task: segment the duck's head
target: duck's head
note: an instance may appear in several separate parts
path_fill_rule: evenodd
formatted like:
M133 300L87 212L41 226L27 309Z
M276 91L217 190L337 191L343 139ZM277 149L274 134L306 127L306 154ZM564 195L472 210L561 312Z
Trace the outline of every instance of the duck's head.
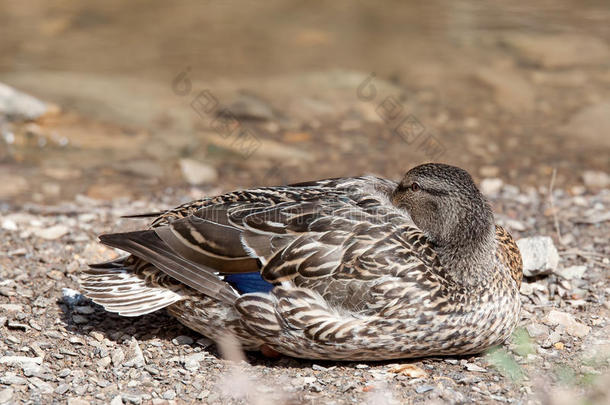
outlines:
M492 235L494 230L494 222L492 210L485 198L480 192L468 172L460 168L444 164L431 163L417 166L408 171L392 194L392 203L396 206L407 211L415 224L436 244L440 246L453 246L482 243Z

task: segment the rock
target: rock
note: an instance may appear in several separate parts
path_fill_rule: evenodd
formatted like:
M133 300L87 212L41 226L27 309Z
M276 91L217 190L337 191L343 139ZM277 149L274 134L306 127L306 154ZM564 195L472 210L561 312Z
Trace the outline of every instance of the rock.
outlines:
M40 117L46 113L48 109L47 105L43 102L27 94L21 92L7 85L0 83L0 115L3 115L7 117L11 120L21 120L23 121L34 120Z
M50 384L37 377L30 377L29 381L40 393L45 394L49 394L53 392L54 390L53 386Z
M170 390L165 391L162 396L163 396L163 399L170 400L171 400L175 399L176 395L176 393L174 390L170 389Z
M22 312L23 310L23 306L20 304L0 304L0 310L8 312Z
M43 229L37 230L35 234L40 237L47 240L54 240L59 238L63 236L69 232L68 226L60 225L56 225Z
M487 372L487 370L473 363L467 363L463 366L469 371L480 372Z
M20 329L24 331L26 331L29 329L28 325L10 320L11 321L8 321L7 325L9 329Z
M562 130L567 136L581 138L585 141L589 141L600 146L610 146L610 137L606 136L610 131L610 102L604 102L585 107L573 115ZM594 179L598 175L594 175L591 179L594 183L600 180Z
M9 372L4 375L4 376L0 377L0 384L9 385L24 385L28 382L27 381L26 379L18 376L14 373Z
M516 241L522 256L523 262L523 272L525 277L532 277L545 274L549 274L557 268L559 261L559 256L551 238L544 236L534 236L536 237L523 238Z
M431 391L435 388L434 387L430 385L421 385L415 388L416 392L419 394Z
M590 66L605 65L610 58L610 51L607 44L599 38L580 35L566 34L539 35L525 34L512 34L504 38L504 42L510 47L517 51L520 57L528 63L552 69L586 65Z
M88 401L83 399L72 397L67 400L67 405L88 405L91 403Z
M100 368L104 369L110 365L112 361L111 357L110 356L107 356L103 357L97 361L97 366Z
M548 336L550 332L549 328L545 325L537 323L533 323L526 326L526 329L530 337L535 338L546 336Z
M554 331L541 343L541 347L545 348L549 348L561 340L561 333L557 332L558 331Z
M118 348L112 351L111 357L112 363L114 367L121 367L124 359L125 359L125 354L121 348Z
M122 364L126 367L131 367L140 368L145 365L145 360L142 352L136 339L132 337L130 343L129 348L126 354L126 361Z
M129 393L122 393L121 395L123 402L127 404L128 403L138 405L142 403L142 399L143 399L141 394Z
M408 364L403 364L395 366L388 370L389 372L402 374L408 377L415 378L423 378L427 377L428 373L424 370L417 366L416 365L407 363Z
M123 400L121 396L119 395L115 395L110 402L110 405L123 405Z
M71 373L71 369L67 368L65 368L59 371L58 375L60 378L64 378L70 375Z
M27 366L38 365L42 364L43 358L41 357L14 356L13 356L4 356L0 358L0 364L5 364L9 366L18 366L23 368Z
M0 390L0 404L3 404L11 402L13 396L14 390L11 388L6 388L2 390Z
M196 371L199 367L199 362L203 360L206 356L202 353L194 353L185 357L184 366L187 370L192 371Z
M583 265L575 265L577 266L572 266L565 268L559 268L554 271L554 273L567 280L578 279L582 278L587 269L587 267Z
M179 162L182 174L184 178L189 184L193 185L210 184L216 182L218 178L218 173L214 167L204 163L191 159L181 159Z
M38 375L43 371L42 367L40 365L33 363L27 363L22 366L23 373L26 377L30 377Z
M316 377L310 376L305 376L307 377L303 377L302 382L303 385L307 385L315 383L317 381Z
M83 297L81 293L78 291L73 289L67 288L62 288L62 299L65 304L69 306L73 306L79 302Z
M76 314L75 314L73 315L72 316L72 321L76 324L84 324L88 323L88 318L84 316Z
M172 343L176 345L190 345L194 343L194 340L189 336L183 335L181 335L177 337L173 339L172 338Z
M13 220L9 218L5 218L4 220L3 218L1 225L2 229L10 231L14 231L18 230L18 228L17 224Z
M74 309L76 313L84 315L89 315L94 313L95 311L95 309L91 306L88 305L84 306L75 306Z
M267 102L253 95L245 94L240 94L237 99L230 103L229 108L230 113L237 119L248 120L271 120L274 116L273 110Z
M610 184L610 177L607 173L600 171L585 171L583 174L583 180L586 186L593 188L607 188Z
M210 339L204 337L202 338L197 339L197 344L205 348L209 347L214 344L214 341Z
M581 337L581 338L589 334L591 328L588 326L576 321L572 315L568 313L555 310L549 312L546 318L546 323L550 325L560 325L564 327L567 333L572 336Z
M153 398L152 401L152 405L174 405L177 403L174 401L172 401L160 398ZM205 395L200 398L198 396L198 399L203 399L207 397L206 395Z
M488 195L495 195L499 193L503 185L503 181L499 178L486 178L481 181L480 185L480 189L483 194Z

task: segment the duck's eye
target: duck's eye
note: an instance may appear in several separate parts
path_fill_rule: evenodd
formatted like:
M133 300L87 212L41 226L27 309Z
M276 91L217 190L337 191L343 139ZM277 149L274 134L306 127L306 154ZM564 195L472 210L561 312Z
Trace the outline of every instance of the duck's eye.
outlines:
M413 192L419 191L420 189L420 187L418 183L412 183L411 187L410 187Z

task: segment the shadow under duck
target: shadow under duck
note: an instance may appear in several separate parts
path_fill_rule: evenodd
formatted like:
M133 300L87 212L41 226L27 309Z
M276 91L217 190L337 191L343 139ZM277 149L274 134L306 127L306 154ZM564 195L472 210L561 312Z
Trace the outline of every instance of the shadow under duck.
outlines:
M466 170L443 164L423 164L408 171L400 183L370 176L322 180L285 186L241 190L188 203L168 211L144 216L156 216L148 230L101 235L101 243L129 252L129 256L89 267L81 281L88 297L108 310L128 317L141 315L165 308L187 327L219 342L232 334L246 350L276 351L289 356L314 359L353 360L373 360L476 353L503 342L510 335L519 318L522 269L520 252L509 233L494 223L492 210Z

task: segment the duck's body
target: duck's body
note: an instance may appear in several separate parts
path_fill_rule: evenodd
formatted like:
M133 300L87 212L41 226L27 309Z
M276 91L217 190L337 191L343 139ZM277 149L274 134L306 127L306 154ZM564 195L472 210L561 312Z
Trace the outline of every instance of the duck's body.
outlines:
M82 279L87 295L110 311L129 316L142 315L164 307L185 325L217 341L233 334L248 351L266 347L293 357L345 360L370 360L475 353L502 342L509 336L517 321L520 305L518 290L521 278L521 259L517 248L509 234L491 221L472 220L466 214L445 221L469 222L479 230L464 234L460 243L448 244L443 238L453 237L431 226L430 232L422 231L433 218L421 219L421 212L413 210L412 187L373 177L356 177L239 191L186 204L157 216L149 230L101 236L101 242L128 252L132 255L111 263L93 266Z

